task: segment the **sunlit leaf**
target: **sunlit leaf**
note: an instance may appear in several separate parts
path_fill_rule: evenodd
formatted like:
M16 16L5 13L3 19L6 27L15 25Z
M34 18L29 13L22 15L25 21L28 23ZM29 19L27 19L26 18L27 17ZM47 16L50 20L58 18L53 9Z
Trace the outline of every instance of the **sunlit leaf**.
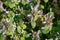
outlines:
M24 23L25 22L20 22L20 26L24 29L28 28L27 27Z
M20 40L25 40L25 37L21 37Z
M2 18L2 22L5 22L5 18Z
M11 35L13 34L9 31L6 31L6 35Z
M15 3L11 3L11 1L7 1L6 0L5 5L10 7L11 8L15 7L16 6Z
M16 6L15 3L10 3L9 6L11 8L15 7Z
M18 0L14 0L16 5L17 3L18 5Z
M52 23L50 23L50 26L49 31L53 30L52 29Z
M38 19L38 15L36 14L35 13L33 21L36 21Z
M28 3L27 0L22 0L22 4L25 5Z
M27 37L27 32L24 32L23 35L23 37Z
M36 22L32 21L31 24L32 28L35 28L36 26Z
M47 1L49 0L44 0L45 3L49 2Z
M45 34L49 33L49 29L47 25L43 28L45 29L42 29L43 34Z
M17 26L17 32L21 34L22 30L20 26Z
M42 8L40 9L44 9L44 5L39 6Z
M23 25L23 29L26 29L27 26L24 24Z
M47 39L49 40L53 40L53 38L49 38L51 39Z
M49 13L52 19L54 18L54 12L49 12L48 15Z

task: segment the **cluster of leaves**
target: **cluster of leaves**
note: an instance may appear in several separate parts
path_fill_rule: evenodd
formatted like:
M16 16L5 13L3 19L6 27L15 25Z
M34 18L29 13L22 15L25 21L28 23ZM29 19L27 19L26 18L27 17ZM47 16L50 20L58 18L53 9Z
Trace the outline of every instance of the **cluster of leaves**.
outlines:
M51 40L55 40L55 37L57 39L57 37L59 38L58 39L60 39L59 32L58 33L57 31L56 29L55 31L56 27L52 27L57 24L55 23L59 23L56 25L59 26L60 24L59 21L60 22L59 20L58 22L58 18L57 21L52 20L54 19L54 14L55 16L54 12L55 14L56 8L57 10L59 5L56 5L59 3L56 3L56 1L53 0L53 2L55 2L55 6L52 2L51 4L52 1L48 0L1 0L0 3L0 40L47 40L45 39ZM57 32L57 35L59 35L56 37L55 35L56 31ZM58 29L58 26L57 28Z

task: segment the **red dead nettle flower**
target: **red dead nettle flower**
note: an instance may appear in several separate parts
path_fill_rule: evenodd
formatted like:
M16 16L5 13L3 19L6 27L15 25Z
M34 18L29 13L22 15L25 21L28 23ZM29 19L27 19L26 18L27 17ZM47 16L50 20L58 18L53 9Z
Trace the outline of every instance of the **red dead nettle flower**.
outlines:
M28 3L32 1L33 0L27 0Z
M10 22L7 17L5 24L5 26L9 27L7 26L9 26L9 22Z

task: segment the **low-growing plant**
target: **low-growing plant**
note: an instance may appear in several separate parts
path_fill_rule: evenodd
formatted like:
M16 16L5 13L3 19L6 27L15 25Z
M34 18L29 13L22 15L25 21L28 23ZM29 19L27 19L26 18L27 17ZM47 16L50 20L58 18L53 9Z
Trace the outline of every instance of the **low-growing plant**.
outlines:
M53 2L52 4L50 0L1 0L0 3L0 40L48 40L46 39L51 40L55 40L56 37L56 40L59 40L60 39L59 32L56 31L56 32L58 36L55 36L55 31L56 27L55 29L54 24L58 25L59 27L60 23L60 20L56 22L57 21L52 20L55 19L55 12L58 8L57 2L54 6ZM59 19L58 17L57 20ZM54 8L55 6L55 10ZM57 23L59 24L56 24Z

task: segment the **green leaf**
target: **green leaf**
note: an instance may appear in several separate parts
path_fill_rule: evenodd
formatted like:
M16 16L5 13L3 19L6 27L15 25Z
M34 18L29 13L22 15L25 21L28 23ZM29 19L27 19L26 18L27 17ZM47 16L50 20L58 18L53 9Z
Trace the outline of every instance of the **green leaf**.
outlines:
M60 26L60 20L57 21L58 26Z
M9 19L10 23L9 21L10 26L8 28L9 31L12 30L13 26L13 22L14 20L11 16Z
M15 13L13 11L9 11L8 16L10 18L14 15L11 15Z
M48 12L50 13L47 13L51 15L51 19L55 18L54 17L54 12Z
M35 28L36 27L36 23L37 22L33 21L31 23L32 28Z
M24 5L28 4L27 0L22 0L22 4Z
M0 34L0 40L4 40L1 38L3 38L1 32Z
M1 8L0 10L0 14L2 12Z
M39 6L42 8L40 9L44 9L44 5Z
M5 18L2 18L2 22L5 22Z
M6 35L11 35L13 34L9 31L6 31Z
M10 18L10 27L9 25L8 30L12 30L13 20L14 19Z
M6 6L10 6L8 7L12 8L16 6L14 2L13 4L12 2L8 0L9 1L4 2Z
M3 3L7 6L9 6L10 2L8 1L7 1Z
M54 12L49 12L48 14L52 15L53 16L54 16Z
M41 31L44 33L42 34L45 34L50 33L48 32L50 31L46 30Z
M15 3L10 3L9 6L11 8L15 7L16 6Z
M49 2L47 1L49 0L44 0L45 3Z
M10 17L10 24L12 24L14 20L12 19L14 18Z
M25 40L25 37L21 37L20 40Z
M15 4L19 4L18 1L19 0L14 0L15 2Z
M24 32L23 35L23 37L28 37L27 34L27 32Z
M49 31L53 30L52 29L52 24L54 23L50 23L50 26Z
M23 29L26 29L27 27L24 23L23 25Z
M33 21L36 21L38 19L38 15L36 14L34 14L34 17Z
M12 26L11 24L8 28L9 32L10 31L12 30Z
M47 25L46 24L43 30L42 28L42 33L45 34L49 33L49 29Z
M20 26L17 26L17 32L21 34L22 32L22 30Z
M28 28L27 27L24 23L25 22L20 22L20 26L24 29Z
M49 38L51 39L47 39L49 40L53 40L53 38Z

